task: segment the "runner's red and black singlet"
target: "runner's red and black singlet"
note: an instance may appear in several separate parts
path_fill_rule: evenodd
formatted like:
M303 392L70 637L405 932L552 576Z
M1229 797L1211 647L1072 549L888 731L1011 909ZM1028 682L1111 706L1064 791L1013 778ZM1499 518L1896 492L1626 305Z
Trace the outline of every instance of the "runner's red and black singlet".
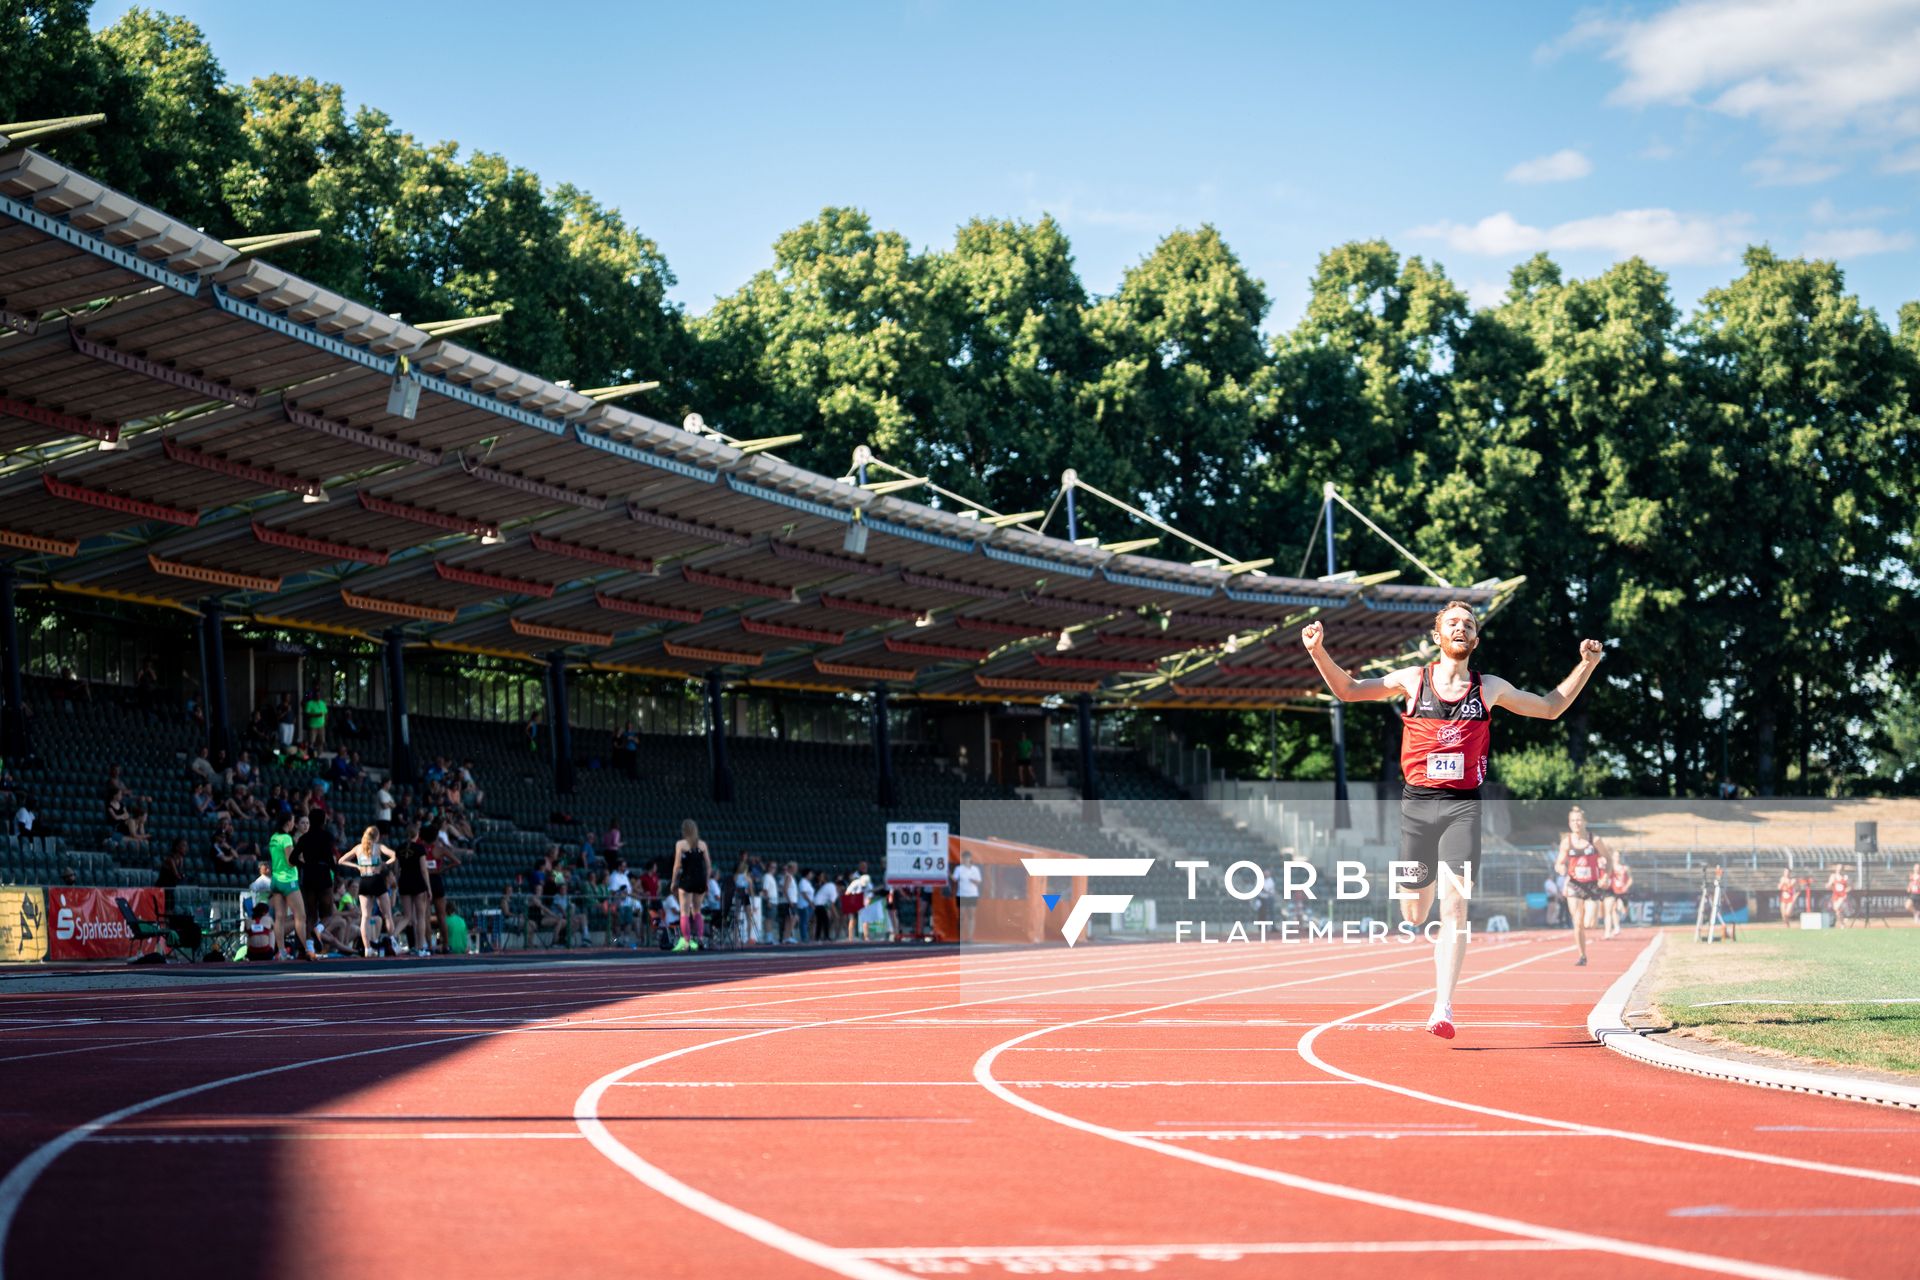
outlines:
M1403 711L1402 772L1409 794L1456 795L1476 793L1487 773L1490 748L1490 714L1483 695L1480 673L1472 672L1469 690L1453 703L1440 698L1433 685L1431 665L1422 668L1418 692L1408 699Z
M1593 884L1602 880L1601 868L1603 860L1596 846L1590 841L1582 848L1570 845L1567 874L1570 880L1585 884Z
M1611 890L1615 895L1624 896L1629 892L1631 885L1631 871L1625 866L1617 864L1611 879Z

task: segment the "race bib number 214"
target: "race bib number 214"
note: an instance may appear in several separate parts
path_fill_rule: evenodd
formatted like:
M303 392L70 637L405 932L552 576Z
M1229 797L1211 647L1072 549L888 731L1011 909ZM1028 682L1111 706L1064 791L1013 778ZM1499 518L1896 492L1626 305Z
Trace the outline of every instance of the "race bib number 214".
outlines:
M1464 779L1464 753L1438 753L1427 756L1426 773L1430 780L1439 781L1458 781Z

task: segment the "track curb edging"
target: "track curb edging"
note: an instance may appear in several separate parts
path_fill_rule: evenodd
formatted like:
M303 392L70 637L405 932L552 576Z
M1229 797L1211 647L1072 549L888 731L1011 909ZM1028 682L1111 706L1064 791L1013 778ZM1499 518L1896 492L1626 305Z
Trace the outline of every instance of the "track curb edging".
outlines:
M1797 1092L1911 1110L1920 1110L1920 1086L1909 1086L1849 1076L1771 1066L1718 1057L1652 1038L1625 1024L1625 1006L1664 942L1665 933L1657 933L1626 971L1609 987L1589 1013L1586 1024L1590 1035L1603 1046L1626 1056L1661 1068L1758 1087Z

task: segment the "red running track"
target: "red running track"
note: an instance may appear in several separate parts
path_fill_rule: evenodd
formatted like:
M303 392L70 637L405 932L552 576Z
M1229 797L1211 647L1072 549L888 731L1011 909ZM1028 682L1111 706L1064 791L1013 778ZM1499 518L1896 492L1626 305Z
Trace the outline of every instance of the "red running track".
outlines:
M1183 1276L1474 1274L1519 1267L1544 1275L1910 1276L1920 1227L1920 1115L1663 1073L1592 1045L1585 1013L1646 941L1645 934L1596 946L1594 965L1577 970L1561 937L1534 935L1475 941L1457 1004L1461 1037L1442 1043L1420 1030L1432 968L1425 945L1112 946L988 953L784 953L591 963L295 975L150 990L10 995L0 1016L0 1224L5 1278L113 1274L139 1262L286 1277L512 1277L561 1269L672 1276L985 1276L1138 1272Z

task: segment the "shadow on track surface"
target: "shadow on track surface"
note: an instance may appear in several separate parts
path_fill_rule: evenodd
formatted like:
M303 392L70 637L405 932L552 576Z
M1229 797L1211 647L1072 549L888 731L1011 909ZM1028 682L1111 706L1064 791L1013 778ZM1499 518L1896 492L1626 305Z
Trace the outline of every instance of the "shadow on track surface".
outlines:
M318 1196L344 1206L345 1224L362 1222L366 1212L397 1223L458 1185L462 1162L496 1161L578 1140L570 1118L533 1090L534 1081L566 1076L579 1055L638 1056L638 1048L726 1033L723 1028L763 1024L755 1010L723 1007L857 987L863 978L912 974L914 961L943 961L956 950L946 947L747 951L690 957L578 954L535 963L475 963L461 959L275 966L271 973L207 966L212 982L182 966L147 970L164 980L118 989L10 993L0 1022L0 1222L7 1225L0 1274L8 1280L122 1270L134 1258L178 1253L182 1262L215 1248L225 1257L262 1260L277 1274L289 1273L269 1260L318 1242L290 1242L281 1227ZM301 1151L319 1143L364 1139L365 1187L317 1186L300 1172ZM468 1047L517 1036L513 1073L476 1080L457 1060ZM759 984L718 995L712 1012L663 1010L649 1022L648 1000L723 984ZM384 1085L425 1080L451 1105L395 1112L381 1097ZM960 983L947 965L919 965L927 983ZM862 1118L798 1114L797 1121Z

